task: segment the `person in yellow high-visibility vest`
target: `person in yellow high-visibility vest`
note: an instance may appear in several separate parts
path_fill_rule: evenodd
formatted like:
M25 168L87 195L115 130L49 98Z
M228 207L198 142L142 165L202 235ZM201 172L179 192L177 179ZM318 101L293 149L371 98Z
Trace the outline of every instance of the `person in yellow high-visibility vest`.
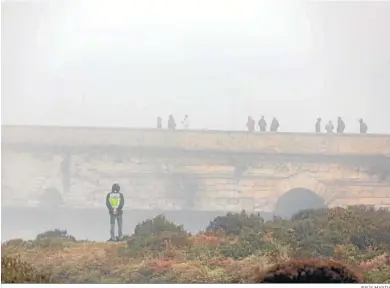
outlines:
M109 241L119 241L122 236L122 223L123 225L122 217L123 213L124 199L123 194L119 192L120 190L120 186L116 183L112 185L112 191L107 194L106 199L106 205L109 211L110 219L110 237ZM119 236L115 237L115 224L116 220L118 224L118 235Z

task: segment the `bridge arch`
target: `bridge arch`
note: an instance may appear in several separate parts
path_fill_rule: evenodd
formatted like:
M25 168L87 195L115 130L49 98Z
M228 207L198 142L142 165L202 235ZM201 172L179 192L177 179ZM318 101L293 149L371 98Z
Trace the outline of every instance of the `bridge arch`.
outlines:
M315 179L310 175L306 173L299 173L281 181L277 186L276 190L277 194L273 202L273 210L274 214L280 216L288 218L301 210L308 209L314 209L327 207L330 196L325 185L319 181Z
M326 200L314 192L308 189L302 188L293 188L282 195L277 201L274 207L274 214L285 218L289 218L299 211L307 209L314 209L323 208L327 207Z

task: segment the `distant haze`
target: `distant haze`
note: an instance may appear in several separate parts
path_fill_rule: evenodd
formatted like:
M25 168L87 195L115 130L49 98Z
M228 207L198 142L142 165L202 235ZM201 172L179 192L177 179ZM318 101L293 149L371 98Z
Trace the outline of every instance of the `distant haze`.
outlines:
M390 2L328 2L236 0L159 0L89 1L58 0L54 1L2 1L2 124L154 127L157 115L162 115L165 126L169 114L173 113L178 122L189 113L191 128L226 129L245 129L246 116L251 115L257 120L264 114L270 121L274 115L280 120L280 131L312 131L317 116L335 121L338 116L343 116L347 125L347 132L358 132L357 119L363 116L372 133L390 133L390 93L389 52Z

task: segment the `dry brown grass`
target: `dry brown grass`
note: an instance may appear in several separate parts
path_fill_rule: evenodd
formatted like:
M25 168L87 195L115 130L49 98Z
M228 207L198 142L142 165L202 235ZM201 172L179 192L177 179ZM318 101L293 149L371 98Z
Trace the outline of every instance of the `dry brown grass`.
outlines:
M2 283L49 283L53 280L50 275L37 270L30 264L21 260L19 257L2 256L1 261L1 267L2 265L1 273L1 277Z
M9 283L15 282L100 283L275 283L346 283L363 282L363 278L359 273L364 274L364 280L371 283L385 283L390 281L389 234L390 213L385 211L376 211L368 209L352 207L327 211L305 211L290 221L278 219L264 223L257 215L231 214L226 218L218 217L220 227L212 229L207 228L205 233L191 235L182 228L161 217L139 223L132 236L127 237L127 243L101 243L78 241L60 230L46 232L32 242L15 239L2 245L2 281ZM321 258L326 260L310 259Z

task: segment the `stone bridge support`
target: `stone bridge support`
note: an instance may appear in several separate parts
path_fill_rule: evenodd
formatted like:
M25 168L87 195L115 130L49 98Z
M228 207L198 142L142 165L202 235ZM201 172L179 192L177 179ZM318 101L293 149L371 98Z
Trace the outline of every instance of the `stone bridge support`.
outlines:
M2 126L2 205L9 206L41 207L42 199L49 199L48 195L59 192L63 207L84 209L91 208L101 209L105 194L113 182L119 182L128 192L128 210L137 208L145 210L157 209L176 210L191 209L199 211L238 211L242 209L272 212L286 196L291 197L291 190L304 189L319 197L328 206L367 204L383 207L390 207L390 135L333 135L301 133L257 133L213 131L174 131L152 129L46 127ZM300 193L300 197L312 197Z

